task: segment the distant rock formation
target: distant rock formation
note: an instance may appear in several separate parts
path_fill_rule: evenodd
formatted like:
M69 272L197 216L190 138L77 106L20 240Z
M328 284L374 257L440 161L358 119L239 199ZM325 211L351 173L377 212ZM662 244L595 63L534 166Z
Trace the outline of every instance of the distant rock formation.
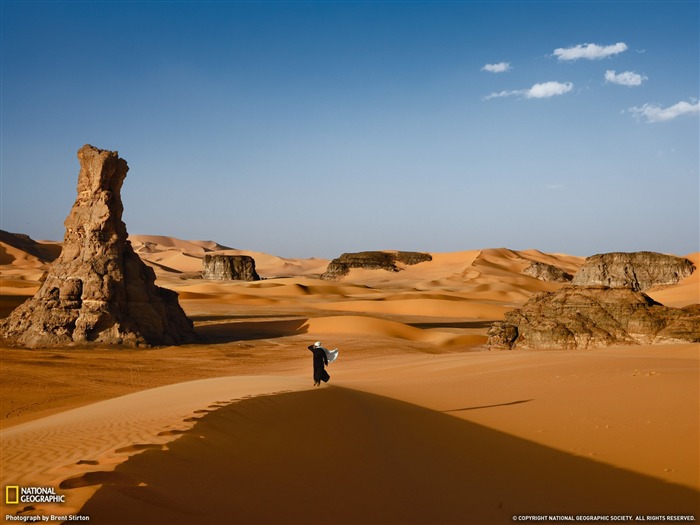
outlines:
M0 325L0 335L8 340L31 348L95 343L131 346L178 344L195 340L193 325L179 305L176 292L155 286L155 274L134 252L127 238L127 231L122 219L123 208L120 191L128 170L127 163L116 153L85 145L78 152L81 169L78 177L77 198L65 222L66 231L61 254L50 266L45 280L35 296L14 310Z
M203 259L203 264L202 279L230 280L258 281L260 278L256 272L254 258L244 255L224 255L206 254Z
M610 253L595 255L586 259L584 264L573 278L572 284L581 286L600 285L616 288L628 288L639 291L644 291L655 285L674 284L693 273L695 266L690 260L669 255L652 252L635 252L631 253Z
M492 347L509 348L579 348L600 347L622 344L645 344L675 342L700 342L700 305L692 305L681 309L665 307L641 292L655 285L676 283L691 274L696 267L687 259L650 252L609 253L589 257L573 279L572 284L555 292L543 293L533 296L522 308L506 313L504 321L494 323L488 331L489 339L487 344Z
M365 252L345 253L330 262L326 271L321 275L321 279L335 281L340 279L349 273L351 268L375 269L379 269L392 272L397 272L402 269L397 264L408 265L413 265L432 260L432 256L426 253L401 251L395 252L371 251L363 251Z
M586 348L625 344L641 344L687 342L700 342L700 305L692 305L681 309L666 307L654 301L644 293L627 288L611 288L603 286L567 286L557 291L541 293L531 298L522 308L506 313L504 321L494 323L488 332L489 338L487 345L493 347L517 349L552 348L563 349Z
M546 282L569 282L572 280L573 276L556 266L550 264L539 262L532 262L522 273Z

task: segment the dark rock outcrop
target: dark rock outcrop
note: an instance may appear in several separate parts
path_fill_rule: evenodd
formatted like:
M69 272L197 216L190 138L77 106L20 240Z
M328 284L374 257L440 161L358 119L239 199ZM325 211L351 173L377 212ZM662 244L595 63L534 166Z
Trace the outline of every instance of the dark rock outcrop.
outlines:
M550 264L539 262L532 262L522 273L546 282L569 282L572 280L573 276L556 266Z
M330 262L326 271L321 275L321 279L328 280L338 280L348 274L351 268L375 269L379 269L392 272L397 272L401 270L400 265L413 265L432 260L432 256L426 253L401 251L395 252L371 251L363 251L365 252L345 253Z
M399 251L393 254L396 262L407 266L414 265L424 262L432 261L432 257L429 253L415 252Z
M695 269L694 264L688 259L652 252L643 252L623 253L619 252L595 255L586 259L585 263L573 278L572 284L581 286L600 285L616 288L628 288L635 290L644 291L655 285L674 284L691 274Z
M50 266L45 280L35 296L18 307L0 325L0 335L10 341L29 347L58 346L97 343L130 346L178 344L195 340L193 325L179 305L176 292L155 286L155 273L136 255L127 239L126 227L122 220L123 207L120 192L128 170L127 163L115 153L85 145L78 152L81 169L78 177L77 198L65 222L66 231L61 254Z
M260 278L255 269L255 262L252 257L243 255L226 255L206 254L203 259L203 264L202 279L230 280L258 281Z
M517 349L524 348L548 348L567 349L597 347L625 344L642 344L684 342L700 342L700 305L692 305L681 309L666 307L654 301L644 293L626 288L612 288L601 286L567 286L557 291L538 294L530 299L522 308L506 313L504 321L494 323L488 332L488 346Z

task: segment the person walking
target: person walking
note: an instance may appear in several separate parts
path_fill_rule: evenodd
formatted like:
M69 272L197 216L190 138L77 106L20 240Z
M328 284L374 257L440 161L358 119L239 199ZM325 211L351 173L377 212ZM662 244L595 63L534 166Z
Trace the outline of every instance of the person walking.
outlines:
M321 381L326 382L331 378L325 369L325 365L328 365L328 358L326 349L322 347L321 342L317 340L314 344L307 347L313 354L313 372L314 386L320 386Z

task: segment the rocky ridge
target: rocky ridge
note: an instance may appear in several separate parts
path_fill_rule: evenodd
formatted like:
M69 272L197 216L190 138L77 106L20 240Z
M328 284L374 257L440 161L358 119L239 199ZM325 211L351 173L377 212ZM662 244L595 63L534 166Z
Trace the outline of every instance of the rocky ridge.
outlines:
M628 254L604 254L590 257L571 283L556 291L537 294L527 301L523 307L506 313L503 321L494 323L488 331L488 346L507 349L546 348L566 349L600 347L622 344L645 344L687 342L700 342L700 305L692 305L681 308L669 308L655 301L640 290L659 284L674 283L691 274L695 266L689 260L647 252ZM659 262L659 268L654 268L654 262Z
M539 262L532 262L528 267L524 269L522 273L546 282L561 282L563 283L570 282L574 277L560 268L550 264Z
M617 288L629 288L633 290L644 291L656 285L674 284L693 273L695 266L690 260L660 253L642 251L629 253L618 252L595 255L586 259L583 265L573 278L572 284L581 286L600 285Z
M80 167L76 200L64 224L66 228L61 254L49 267L45 280L35 295L17 308L0 323L0 336L12 342L32 348L97 343L130 346L178 344L195 340L193 325L179 305L176 292L155 286L155 275L152 269L144 264L132 248L122 219L123 207L120 192L129 167L116 153L85 145L78 152Z
M690 342L700 342L700 305L692 305L681 309L666 307L654 301L644 293L626 288L567 286L555 292L545 292L534 296L521 308L506 313L504 320L493 324L489 331L488 346L515 349L552 348L567 349L601 347L624 344L644 344Z
M370 251L362 251L364 252L345 253L330 262L325 272L321 275L321 279L333 281L338 280L347 275L352 268L373 269L378 269L393 272L399 272L401 269L400 265L404 265L409 266L432 260L432 256L428 253L396 251L398 252Z

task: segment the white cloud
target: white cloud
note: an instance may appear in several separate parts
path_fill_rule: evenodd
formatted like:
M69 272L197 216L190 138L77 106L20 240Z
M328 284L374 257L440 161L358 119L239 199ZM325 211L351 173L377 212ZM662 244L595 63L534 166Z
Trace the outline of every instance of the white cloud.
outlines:
M691 99L691 102L681 101L667 108L663 108L657 105L645 104L640 107L633 107L628 110L638 119L644 117L648 123L656 123L671 120L683 115L695 115L700 114L700 102L696 99Z
M495 64L488 64L484 65L481 69L482 71L486 71L494 73L500 73L508 71L511 69L510 63L506 62L502 62Z
M533 98L546 98L553 97L567 93L573 89L574 85L570 82L542 82L534 85L529 89L515 89L511 91L498 91L484 97L484 100L490 100L493 98L514 97Z
M573 83L569 82L564 83L552 81L534 84L530 89L512 90L494 92L484 97L484 100L514 96L518 96L530 99L548 98L566 93L573 89Z
M548 82L534 84L530 89L525 91L524 96L527 98L549 98L549 97L561 95L570 91L573 89L573 83L569 82L562 83L554 81L550 81Z
M644 80L647 80L647 77L631 71L627 71L617 74L616 74L615 70L607 70L605 73L605 82L627 86L640 86Z
M628 47L625 43L620 42L613 45L603 46L595 44L580 44L576 46L568 48L556 48L553 54L561 61L571 61L581 59L593 60L606 58L626 51Z

